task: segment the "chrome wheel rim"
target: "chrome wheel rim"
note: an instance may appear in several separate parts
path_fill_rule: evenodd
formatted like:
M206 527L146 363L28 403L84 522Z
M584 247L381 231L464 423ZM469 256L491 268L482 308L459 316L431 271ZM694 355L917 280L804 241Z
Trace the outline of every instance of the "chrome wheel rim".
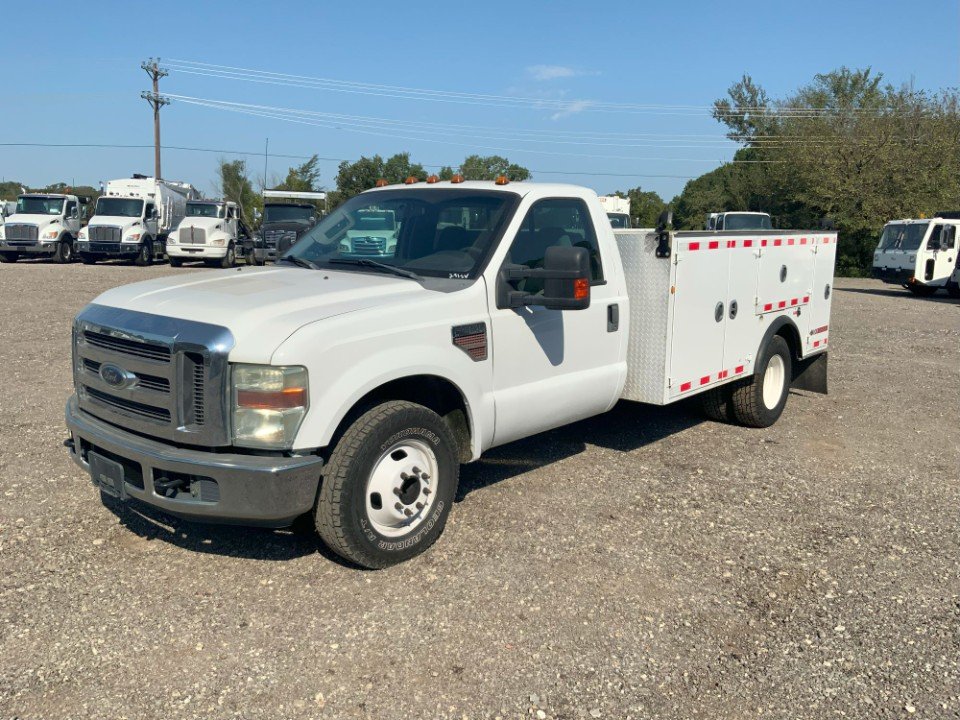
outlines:
M421 525L428 516L436 496L438 465L435 453L426 443L418 440L408 439L397 443L385 451L374 465L367 482L365 500L367 516L374 529L383 536L394 537L408 534Z
M781 355L773 355L769 361L764 376L762 391L762 397L765 407L769 410L774 409L780 401L785 381L785 364Z

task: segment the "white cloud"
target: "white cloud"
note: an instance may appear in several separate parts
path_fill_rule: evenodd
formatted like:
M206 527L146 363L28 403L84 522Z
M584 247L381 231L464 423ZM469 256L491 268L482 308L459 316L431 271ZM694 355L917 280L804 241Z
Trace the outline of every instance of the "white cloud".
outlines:
M558 65L534 65L526 68L527 75L532 79L538 81L549 81L564 78L574 77L584 74L570 67Z
M574 100L570 102L562 109L551 116L551 120L556 120L576 114L585 111L593 105L593 101L587 100Z

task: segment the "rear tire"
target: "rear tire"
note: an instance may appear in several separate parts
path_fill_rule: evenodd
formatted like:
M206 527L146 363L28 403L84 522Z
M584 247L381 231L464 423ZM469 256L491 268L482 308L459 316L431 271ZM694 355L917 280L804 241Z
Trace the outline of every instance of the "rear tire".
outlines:
M771 426L780 418L786 404L792 379L792 358L789 346L784 338L778 335L770 339L757 361L755 374L750 378L740 382L732 391L731 404L733 415L737 422L747 427L764 428Z
M733 418L733 410L731 401L733 389L731 385L727 384L710 390L700 394L701 408L703 413L708 419L719 422L730 422Z
M73 245L71 239L65 238L58 243L57 248L53 256L55 263L64 264L70 263L74 260Z
M381 568L407 560L425 551L441 535L455 496L459 474L459 455L454 437L445 421L429 409L407 401L390 401L370 409L353 422L336 445L325 468L314 517L318 533L332 551L357 565L372 569Z
M134 261L136 266L143 267L152 264L153 258L153 246L151 241L145 240L139 247L138 253Z
M946 288L948 295L952 298L960 298L960 283L948 282Z
M935 294L939 288L934 286L928 286L916 284L910 284L906 287L911 293L919 297L929 297Z
M0 252L0 263L14 263L18 260L19 256L19 252Z
M182 266L183 262L182 258L178 257L168 257L169 263L171 267L178 268Z
M79 256L83 264L88 265L92 265L97 263L97 256L87 253L80 253Z

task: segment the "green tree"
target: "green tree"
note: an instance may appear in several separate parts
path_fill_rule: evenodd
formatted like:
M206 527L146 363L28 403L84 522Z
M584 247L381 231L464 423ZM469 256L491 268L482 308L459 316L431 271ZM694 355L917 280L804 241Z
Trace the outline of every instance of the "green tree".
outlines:
M644 191L640 186L626 191L617 191L615 195L630 199L630 209L631 223L633 227L642 228L655 227L658 217L667 206L664 200L655 191Z
M385 160L379 154L372 157L361 157L358 161L351 163L345 161L340 163L336 180L337 190L330 195L330 207L333 208L360 193L375 186L377 181L382 178L391 184L402 183L407 177L414 176L421 180L426 178L427 173L422 165L411 162L409 153L399 153Z
M242 160L229 161L221 159L218 166L219 192L224 199L236 202L245 221L251 225L255 216L262 211L262 198L260 194L254 191L253 185L247 173L246 161Z
M495 180L498 176L505 175L510 181L521 181L529 179L531 175L530 171L526 168L510 162L507 158L495 155L489 156L470 155L466 157L460 167L460 173L468 180L485 180L490 181Z
M317 190L320 177L319 160L318 156L315 154L301 165L290 167L285 180L276 186L276 189L300 192L311 192Z

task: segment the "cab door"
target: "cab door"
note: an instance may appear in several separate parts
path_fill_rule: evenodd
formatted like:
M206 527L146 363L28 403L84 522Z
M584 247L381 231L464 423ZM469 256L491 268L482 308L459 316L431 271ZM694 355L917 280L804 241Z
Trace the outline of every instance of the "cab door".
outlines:
M75 200L68 200L65 205L64 216L64 226L73 237L77 237L80 229L80 216L78 202Z
M156 205L152 202L148 202L145 204L144 215L144 226L151 237L156 238L157 236L158 224L156 216Z
M937 224L931 232L926 245L928 252L922 278L926 282L939 284L949 278L954 268L956 257L956 226L948 224Z
M595 228L598 222L582 198L549 198L536 201L529 207L510 245L505 263L541 268L547 247L558 245L586 247L591 257L591 307L580 310L553 310L535 305L517 309L497 308L495 283L500 282L498 266L488 287L488 305L491 318L493 373L496 418L493 444L499 445L603 412L614 404L626 364L620 362L620 339L628 320L618 313L626 308L626 297L618 297L615 283L607 283ZM522 280L515 289L542 294L542 281Z

